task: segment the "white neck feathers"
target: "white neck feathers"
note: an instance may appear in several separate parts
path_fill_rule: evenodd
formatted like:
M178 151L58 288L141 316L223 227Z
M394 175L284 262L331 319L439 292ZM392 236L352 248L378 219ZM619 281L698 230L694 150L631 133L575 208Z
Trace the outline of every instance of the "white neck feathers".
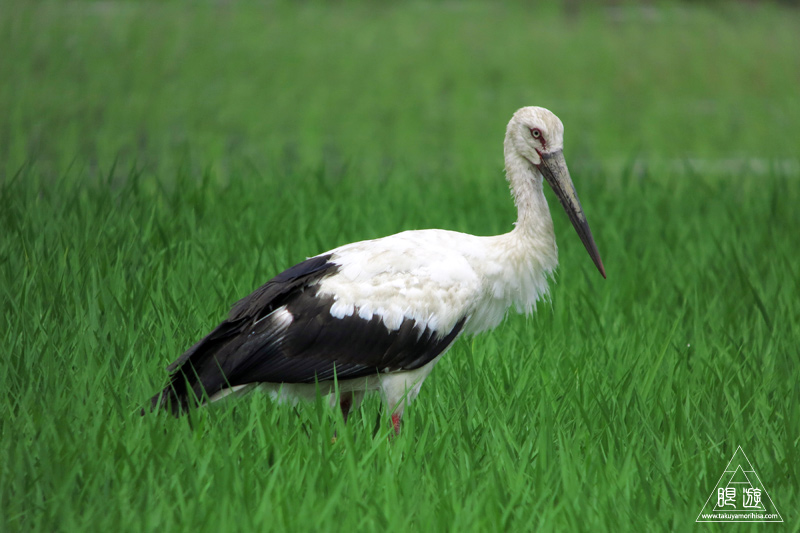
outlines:
M475 332L495 327L502 319L509 307L514 306L518 312L530 313L534 310L536 302L548 293L547 280L557 266L557 250L551 217L543 191L543 177L535 167L509 147L507 141L505 160L506 174L518 212L518 219L513 230L506 234L491 238L490 260L484 273L487 277L489 294L482 308L477 309L469 329Z

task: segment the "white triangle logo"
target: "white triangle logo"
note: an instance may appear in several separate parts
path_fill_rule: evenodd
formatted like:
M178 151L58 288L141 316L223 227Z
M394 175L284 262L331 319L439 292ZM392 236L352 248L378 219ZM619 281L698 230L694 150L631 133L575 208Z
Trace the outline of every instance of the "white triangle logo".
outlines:
M782 518L752 465L739 445L729 462L698 516L696 522L783 522Z

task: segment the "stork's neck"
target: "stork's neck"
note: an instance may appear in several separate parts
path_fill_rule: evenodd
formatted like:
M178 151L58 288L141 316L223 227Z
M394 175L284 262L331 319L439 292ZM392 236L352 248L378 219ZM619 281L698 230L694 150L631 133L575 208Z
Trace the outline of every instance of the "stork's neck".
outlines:
M531 310L539 298L547 292L547 278L555 269L558 263L557 250L552 221L543 190L543 177L536 167L510 147L507 138L505 154L506 176L511 186L513 196L518 212L518 218L514 228L511 232L501 236L495 241L498 257L503 265L499 270L499 278L493 281L495 287L504 286L502 293L506 296L508 304L514 303L518 310L527 312Z
M548 292L547 280L557 266L557 253L552 222L542 187L543 178L539 171L524 159L508 149L507 141L505 164L507 176L518 212L518 219L513 230L503 235L486 238L487 248L483 249L476 267L486 281L485 299L481 301L467 327L467 331L474 333L496 326L505 314L509 306L513 306L520 312L531 312L538 301Z
M522 241L535 241L536 247L546 246L555 249L555 240L552 221L548 205L543 192L543 177L539 170L509 146L510 142L507 138L505 149L505 164L506 176L511 188L514 200L518 213L518 218L511 235Z

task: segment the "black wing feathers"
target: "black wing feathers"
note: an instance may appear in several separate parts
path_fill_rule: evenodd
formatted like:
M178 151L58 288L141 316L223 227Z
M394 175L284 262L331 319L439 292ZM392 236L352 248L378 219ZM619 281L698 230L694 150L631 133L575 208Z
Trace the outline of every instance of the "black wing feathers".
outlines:
M338 271L338 265L329 262L330 254L307 260L281 273L234 306L228 318L203 339L193 346L169 367L173 373L170 385L152 399L152 406L168 405L175 414L188 407L193 398L202 399L205 393L210 396L227 387L260 382L283 383L311 383L333 379L352 379L384 372L416 369L431 361L446 349L460 333L464 323L463 319L446 335L418 326L413 319L405 320L399 329L390 331L377 315L367 321L356 314L339 319L331 315L332 297L320 297L314 284L321 279ZM285 313L277 319L269 315L284 306L293 319L287 327Z
M196 399L201 399L204 392L211 395L225 388L230 381L220 368L231 367L235 362L231 357L247 338L243 333L254 322L253 317L261 318L279 307L298 289L313 283L337 270L339 266L329 262L330 254L308 259L289 268L273 278L254 292L238 301L231 310L227 319L168 366L168 371L172 372L171 380L165 389L151 399L151 407L168 406L176 416L192 402L186 385L190 385Z
M390 331L376 314L369 320L361 319L357 314L339 319L330 315L330 308L334 301L329 297L320 298L310 290L288 304L287 309L295 318L282 339L280 356L275 358L258 357L258 361L263 365L252 374L258 381L308 383L334 378L334 365L337 379L351 379L386 372L416 369L431 361L450 345L461 330L464 321L459 322L448 335L440 338L432 329L420 330L411 319L404 321L399 329Z
M170 372L175 371L193 356L195 352L201 349L208 351L214 346L242 333L243 328L252 321L257 321L284 304L287 296L291 295L292 291L319 280L326 275L334 272L339 268L336 264L328 262L330 255L325 255L308 259L289 268L276 276L249 295L238 301L231 309L228 319L223 322L208 335L199 341L176 360L167 367Z

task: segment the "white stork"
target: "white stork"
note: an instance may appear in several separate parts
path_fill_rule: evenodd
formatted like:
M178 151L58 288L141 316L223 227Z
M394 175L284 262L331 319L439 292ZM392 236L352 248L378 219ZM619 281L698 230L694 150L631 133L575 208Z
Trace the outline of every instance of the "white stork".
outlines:
M563 157L563 124L552 112L539 106L518 109L507 126L504 145L505 169L519 216L513 230L504 235L484 237L437 229L408 231L383 238L345 245L311 258L284 271L233 306L228 318L170 365L171 379L166 388L151 399L152 408L169 408L176 416L194 403L212 401L242 389L260 388L279 401L315 398L318 391L340 405L344 418L368 391L380 391L397 433L405 407L416 397L426 376L459 336L496 328L512 305L519 312L531 313L536 302L548 292L547 280L557 266L557 250L551 218L543 191L543 179L553 188L600 273L605 277L604 268Z

